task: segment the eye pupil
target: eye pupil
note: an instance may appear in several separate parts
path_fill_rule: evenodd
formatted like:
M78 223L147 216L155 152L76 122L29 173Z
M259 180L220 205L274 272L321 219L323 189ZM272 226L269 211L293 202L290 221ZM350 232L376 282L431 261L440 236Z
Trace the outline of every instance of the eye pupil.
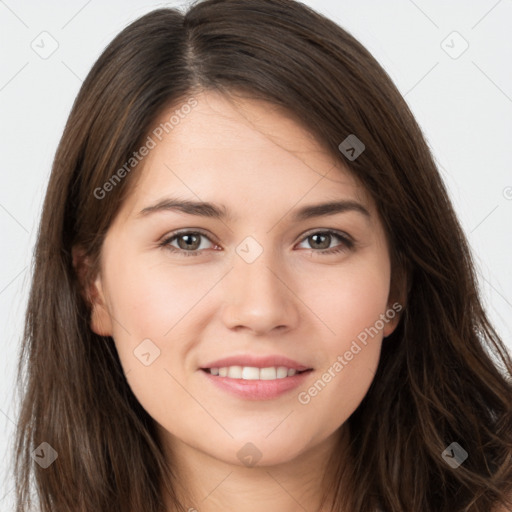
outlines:
M319 242L320 247L315 247L321 249L325 249L329 247L330 243L330 235L328 234L321 234L317 233L312 235L311 236L310 238L314 240L314 244L317 244L317 238L320 237L326 238L325 239L323 243Z
M181 235L178 239L178 245L183 249L189 249L196 250L199 245L198 242L199 238L197 235L191 234L183 234L185 235ZM181 242L186 239L189 241L182 244ZM196 240L194 242L194 240L190 243L191 238Z

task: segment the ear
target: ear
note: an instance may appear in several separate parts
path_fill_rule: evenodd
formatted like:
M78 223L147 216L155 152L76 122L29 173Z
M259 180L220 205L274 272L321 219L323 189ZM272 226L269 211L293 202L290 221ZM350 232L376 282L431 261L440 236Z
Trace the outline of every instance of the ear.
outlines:
M108 311L101 275L99 271L94 275L90 259L86 254L84 248L75 245L72 249L72 257L73 265L79 284L81 294L85 301L91 309L90 322L90 327L92 331L101 336L112 336L112 322L111 317Z
M401 256L399 256L393 265L391 276L390 292L388 297L388 301L386 315L389 320L386 323L383 331L384 339L392 334L398 325L406 305L411 285L411 275L410 268Z

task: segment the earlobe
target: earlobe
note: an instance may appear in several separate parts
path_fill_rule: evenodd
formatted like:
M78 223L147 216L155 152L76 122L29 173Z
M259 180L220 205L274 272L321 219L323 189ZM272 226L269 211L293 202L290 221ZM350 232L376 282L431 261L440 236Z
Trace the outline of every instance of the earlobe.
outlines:
M394 332L398 325L406 308L407 296L407 292L405 288L405 281L403 286L398 294L399 295L390 296L385 315L386 317L386 323L383 330L383 334L384 338L388 337ZM394 299L398 296L397 300Z
M91 306L92 306L90 322L91 330L101 336L112 336L112 326L111 317L107 309L100 277L98 276L92 285L91 296Z
M405 309L411 285L409 268L402 259L397 271L393 272L393 276L388 299L388 303L386 313L385 313L387 321L383 330L383 334L384 338L390 336L395 330L399 323Z
M91 309L90 320L90 327L92 331L101 336L112 336L112 324L110 315L108 312L101 277L99 271L91 283L91 266L90 259L85 255L85 251L79 247L73 247L72 252L73 266L79 282L80 292L82 296Z
M392 334L398 325L402 314L403 308L402 304L398 302L393 302L395 303L389 304L385 314L387 319L386 323L383 330L383 337L386 338Z

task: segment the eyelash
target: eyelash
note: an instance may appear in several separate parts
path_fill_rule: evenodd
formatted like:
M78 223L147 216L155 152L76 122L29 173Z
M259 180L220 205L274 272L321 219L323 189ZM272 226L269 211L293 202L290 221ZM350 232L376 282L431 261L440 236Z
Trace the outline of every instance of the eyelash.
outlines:
M342 252L353 248L355 244L353 240L349 236L333 230L319 230L309 234L301 239L300 243L317 234L333 236L339 239L342 243L340 246L329 249L320 250L310 249L314 252L323 255L330 255ZM170 243L181 236L186 235L198 235L207 238L210 242L215 243L204 233L197 231L181 231L173 233L158 245L174 253L184 256L196 256L205 250L198 250L188 251L171 246Z

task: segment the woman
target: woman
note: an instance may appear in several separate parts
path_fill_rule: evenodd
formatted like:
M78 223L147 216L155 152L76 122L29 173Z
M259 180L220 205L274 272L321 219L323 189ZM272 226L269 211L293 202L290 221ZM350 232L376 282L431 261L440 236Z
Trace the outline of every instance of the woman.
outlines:
M469 249L421 131L391 80L370 54L347 31L298 2L285 0L207 0L194 5L184 14L172 9L156 10L129 25L106 49L88 75L75 102L56 155L42 214L20 369L27 379L17 438L17 511L28 511L30 477L34 475L41 511L176 511L259 510L501 512L512 506L512 360L482 309Z

